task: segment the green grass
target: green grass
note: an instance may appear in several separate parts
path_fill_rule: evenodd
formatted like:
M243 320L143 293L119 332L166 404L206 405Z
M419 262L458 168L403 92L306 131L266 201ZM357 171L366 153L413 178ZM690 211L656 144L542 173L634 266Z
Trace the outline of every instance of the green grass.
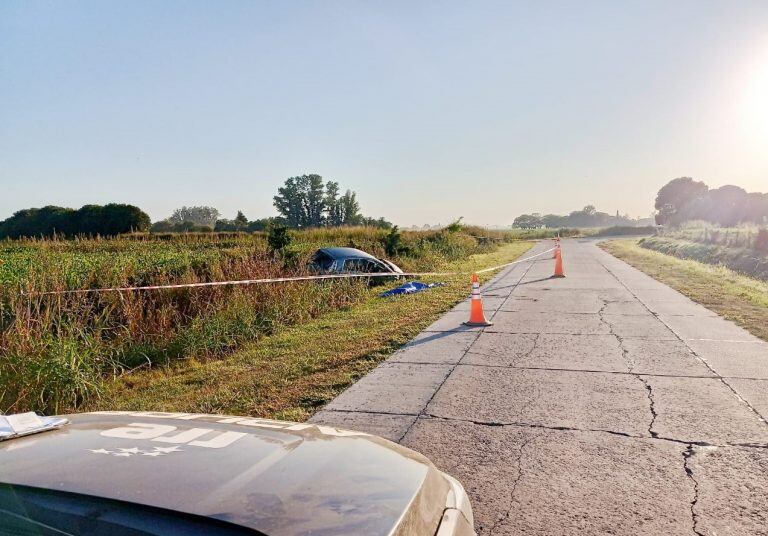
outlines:
M729 248L735 248L760 251L764 254L768 252L768 229L765 225L759 226L752 224L743 224L736 227L722 227L703 221L689 221L680 226L661 230L660 234L665 237L699 243L723 246Z
M600 244L603 249L669 286L724 317L733 321L761 339L768 341L768 283L739 274L727 268L679 258L641 247L636 240L618 240Z
M0 241L0 365L0 411L28 411L59 412L75 410L102 393L107 379L139 367L154 367L178 360L211 360L228 356L242 345L339 309L346 309L367 300L371 294L364 280L329 281L321 283L294 283L115 293L50 295L44 292L73 289L219 281L307 274L306 260L317 247L336 245L357 247L383 257L390 241L385 230L361 227L292 231L293 242L283 255L270 252L263 234L217 234L154 236L125 236L112 239L40 240ZM519 241L520 234L466 227L450 231L402 232L392 259L406 271L432 271L475 254L491 254L504 244Z
M244 345L225 359L202 361L191 359L161 368L124 375L111 385L104 395L90 404L91 409L122 409L224 413L304 421L315 410L374 367L456 303L467 297L470 288L467 275L440 279L449 285L413 295L389 299L377 298L382 288L370 289L362 302L301 324L284 328L273 334ZM471 256L467 259L443 264L439 269L468 271L496 265L514 260L531 248L532 242L516 242L501 246L495 251Z
M768 255L755 249L694 241L666 236L656 236L643 239L638 244L644 248L684 259L693 260L709 264L724 266L744 275L768 281Z

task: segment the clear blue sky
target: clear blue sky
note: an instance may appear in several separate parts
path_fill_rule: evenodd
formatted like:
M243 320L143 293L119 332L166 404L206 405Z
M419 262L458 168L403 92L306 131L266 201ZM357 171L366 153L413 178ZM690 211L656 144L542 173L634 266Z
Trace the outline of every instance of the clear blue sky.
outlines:
M591 203L606 211L648 216L658 187L676 176L691 175L715 186L731 182L752 190L768 191L768 1L730 1L358 2L30 1L0 2L0 219L21 208L51 204L76 207L86 203L124 202L137 204L159 220L181 205L211 204L230 217L240 208L252 219L274 214L270 198L287 176L315 172L357 191L367 215L384 216L403 225L444 222L459 216L481 224L508 224L521 212L566 212Z

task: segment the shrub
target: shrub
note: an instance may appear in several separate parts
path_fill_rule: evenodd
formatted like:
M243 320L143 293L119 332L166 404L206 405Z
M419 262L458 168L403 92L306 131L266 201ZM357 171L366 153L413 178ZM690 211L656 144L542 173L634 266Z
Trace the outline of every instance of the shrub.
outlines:
M384 248L386 253L389 257L393 257L408 253L409 249L403 244L402 235L399 230L398 226L394 225L384 238Z
M287 227L277 224L270 226L267 238L267 243L271 252L273 253L282 254L292 244L292 238Z
M453 233L457 233L461 231L462 229L461 221L463 220L463 217L459 217L459 218L447 226L446 226L445 230L448 232Z

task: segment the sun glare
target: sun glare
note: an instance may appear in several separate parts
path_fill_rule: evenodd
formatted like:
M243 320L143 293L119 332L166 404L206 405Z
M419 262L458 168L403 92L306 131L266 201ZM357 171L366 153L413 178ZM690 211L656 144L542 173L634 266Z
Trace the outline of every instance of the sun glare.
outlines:
M761 59L753 63L747 73L743 100L745 117L750 135L757 136L758 142L768 144L768 52Z

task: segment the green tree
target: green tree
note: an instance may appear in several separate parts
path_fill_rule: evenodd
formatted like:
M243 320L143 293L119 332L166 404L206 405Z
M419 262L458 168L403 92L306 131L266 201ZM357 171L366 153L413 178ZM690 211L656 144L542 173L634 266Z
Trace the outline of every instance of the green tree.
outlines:
M341 225L358 225L361 223L362 217L359 204L356 198L356 193L348 189L339 201L340 207L340 217Z
M391 229L393 226L393 224L382 217L376 218L361 216L359 220L355 225L360 225L369 227L373 227L383 229Z
M170 223L175 225L184 223L193 225L199 227L207 227L213 230L220 214L216 208L207 206L202 206L188 207L184 206L176 209L168 220Z
M325 222L325 214L326 210L325 199L325 190L321 175L312 174L307 177L306 196L307 218L307 222L306 226L311 227L317 227L322 226Z
M247 218L242 211L238 211L236 216L234 220L234 225L237 230L245 230L248 226L249 222Z
M329 181L326 184L325 202L326 206L326 223L330 226L339 226L343 224L343 218L341 202L339 198L339 185L337 182Z
M325 225L334 226L370 225L385 228L391 228L391 223L381 218L377 220L364 217L360 211L360 206L355 192L349 189L341 196L338 182L330 181L324 184L320 175L304 175L289 178L278 188L278 193L273 199L275 207L281 215L280 219L290 228L316 227Z
M677 222L676 214L681 211L688 204L705 195L709 189L705 182L696 181L689 177L681 177L672 180L660 189L655 200L655 207L658 212L656 216L656 222L661 225Z
M113 236L122 233L147 230L150 226L150 217L136 206L121 204L109 204L104 206L96 205L86 205L77 210L61 207L49 206L18 211L11 217L0 223L0 238L38 237L88 235Z
M326 209L325 200L325 189L320 175L312 174L288 178L278 190L278 195L274 196L273 203L275 207L290 227L300 228L321 226L324 222Z
M282 218L277 218L272 217L268 218L257 219L249 222L247 229L250 232L254 232L267 231L271 226L275 225L279 225L286 226L286 221Z
M151 223L149 216L137 207L131 205L110 203L104 206L102 212L102 219L103 223L96 233L108 236L114 236L122 233L147 231Z
M533 214L524 214L516 217L513 223L513 227L517 228L528 229L537 229L543 227L544 223L540 214L535 213Z
M292 177L287 179L282 186L278 188L278 195L274 196L273 201L274 206L285 219L288 226L297 228L302 226L306 218L304 209L303 196L299 182L301 177Z

